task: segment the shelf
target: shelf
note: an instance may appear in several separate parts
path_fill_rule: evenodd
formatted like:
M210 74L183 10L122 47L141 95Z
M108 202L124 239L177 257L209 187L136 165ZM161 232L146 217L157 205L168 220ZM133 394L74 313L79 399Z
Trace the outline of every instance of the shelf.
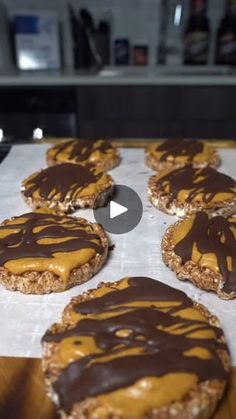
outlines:
M0 87L13 87L36 86L68 86L101 85L126 85L130 86L147 85L151 85L155 86L162 85L172 86L177 85L191 86L200 85L212 86L216 85L229 86L236 85L236 71L225 67L199 67L195 68L189 67L174 68L158 67L153 68L145 67L108 67L97 73L93 71L87 72L62 71L20 72L0 73Z

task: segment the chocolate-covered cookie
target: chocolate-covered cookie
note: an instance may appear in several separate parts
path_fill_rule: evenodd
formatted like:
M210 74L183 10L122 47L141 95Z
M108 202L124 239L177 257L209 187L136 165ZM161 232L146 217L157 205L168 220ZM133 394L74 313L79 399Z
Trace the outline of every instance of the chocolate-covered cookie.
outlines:
M0 283L10 290L18 290L27 294L42 294L63 291L75 285L83 283L92 277L102 266L107 258L108 246L108 240L102 227L97 224L88 222L84 219L45 213L35 213L26 214L7 220L0 225Z
M166 170L160 171L157 175L150 177L148 188L148 193L150 200L155 207L171 215L175 215L182 217L200 210L206 211L212 214L230 214L235 212L236 208L236 183L234 179L209 167L198 169L190 165L174 170Z
M47 161L49 165L64 163L80 163L85 162L94 164L102 170L109 170L114 168L119 164L120 160L118 149L113 146L109 141L100 139L94 141L86 139L75 139L77 140L62 141L58 143L47 151Z
M198 140L180 139L174 139L170 140L163 140L149 145L146 150L146 163L151 169L156 170L175 169L190 164L197 168L202 168L208 166L215 168L219 166L220 162L220 158L217 151L202 142Z
M230 216L226 218L221 216L211 217L206 213L199 212L194 215L175 224L168 228L164 236L162 243L162 253L164 261L171 269L175 271L178 278L182 280L190 280L198 287L216 292L220 297L225 299L236 298L236 217Z
M61 322L53 325L43 337L43 364L48 394L57 405L63 418L130 418L134 419L149 418L201 419L210 417L223 393L228 378L229 356L227 347L217 319L202 306L192 301L185 293L149 278L134 277L124 279L113 284L103 284L95 290L90 291L81 296L74 298L64 311Z
M113 189L113 180L110 175L102 171L93 165L89 164L84 165L80 164L65 163L53 166L35 173L23 181L21 191L26 201L33 209L42 208L47 208L56 209L65 212L73 211L79 208L95 208L105 205L108 199L112 195Z

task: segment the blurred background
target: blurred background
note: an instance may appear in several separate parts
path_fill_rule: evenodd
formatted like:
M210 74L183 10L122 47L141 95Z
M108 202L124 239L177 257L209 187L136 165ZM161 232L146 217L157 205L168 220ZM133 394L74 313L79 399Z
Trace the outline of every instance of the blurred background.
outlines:
M81 136L87 138L154 138L158 137L221 138L232 139L236 137L236 0L69 0L0 0L0 141L3 147L14 142L38 141L43 137L64 137Z

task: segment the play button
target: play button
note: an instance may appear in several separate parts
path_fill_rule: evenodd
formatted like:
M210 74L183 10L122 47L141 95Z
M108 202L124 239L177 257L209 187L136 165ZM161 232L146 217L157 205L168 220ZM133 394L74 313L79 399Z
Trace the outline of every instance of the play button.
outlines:
M106 207L99 208L94 210L94 216L97 223L101 224L106 231L113 234L124 234L129 232L135 228L139 223L142 217L143 209L142 203L140 198L136 192L130 188L126 186L122 185L116 185L114 191L114 195L112 196L112 200L109 201Z
M115 218L120 215L128 211L128 208L115 202L116 201L110 201L110 217L111 219Z

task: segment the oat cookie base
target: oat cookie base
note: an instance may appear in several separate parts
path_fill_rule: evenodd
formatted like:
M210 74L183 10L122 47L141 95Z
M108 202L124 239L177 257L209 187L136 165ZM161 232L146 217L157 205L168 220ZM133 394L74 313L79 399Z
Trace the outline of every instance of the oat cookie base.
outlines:
M24 192L24 188L21 189L22 195L25 201L32 209L32 210L36 210L40 208L47 208L59 211L63 213L70 213L78 209L89 208L93 208L93 209L104 206L113 193L114 185L111 178L106 185L100 186L96 194L80 197L74 199L66 198L62 201L56 199L48 200L40 199L36 199L32 197L25 197Z

